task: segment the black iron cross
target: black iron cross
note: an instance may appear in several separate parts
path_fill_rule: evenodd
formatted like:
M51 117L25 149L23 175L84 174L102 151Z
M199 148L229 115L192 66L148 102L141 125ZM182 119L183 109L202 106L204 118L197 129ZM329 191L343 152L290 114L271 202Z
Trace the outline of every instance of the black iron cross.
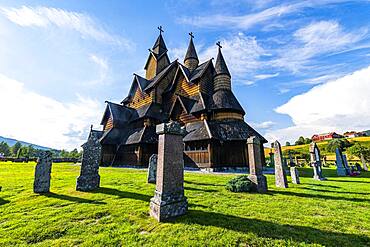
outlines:
M159 29L161 35L161 33L165 31L162 29L162 26L158 26L160 27L156 27Z
M189 34L191 38L194 38L194 36L192 32L189 33Z
M220 41L219 41L215 44L220 48L222 48Z

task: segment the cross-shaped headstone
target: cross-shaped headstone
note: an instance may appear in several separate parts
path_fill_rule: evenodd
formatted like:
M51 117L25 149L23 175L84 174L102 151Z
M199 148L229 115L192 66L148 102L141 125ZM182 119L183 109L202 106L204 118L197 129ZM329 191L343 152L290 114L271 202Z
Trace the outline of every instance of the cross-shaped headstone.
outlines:
M162 26L159 26L158 29L160 32L160 34L165 31L162 29Z
M191 38L194 38L193 32L190 32L189 34Z
M219 40L216 44L221 50L222 47L220 41Z

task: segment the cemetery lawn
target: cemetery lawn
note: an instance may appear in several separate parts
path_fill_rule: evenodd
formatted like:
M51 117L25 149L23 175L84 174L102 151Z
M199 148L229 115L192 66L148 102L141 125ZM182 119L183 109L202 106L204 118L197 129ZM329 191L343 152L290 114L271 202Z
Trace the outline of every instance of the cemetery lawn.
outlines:
M233 193L226 191L224 187L225 183L236 175L204 174L192 172L185 172L185 191L189 204L188 214L168 223L158 223L148 215L150 198L154 195L154 184L146 184L146 171L120 168L100 168L101 188L94 192L88 193L75 191L76 178L79 174L80 166L71 164L53 164L51 186L51 192L43 195L34 194L32 190L33 182L34 164L13 164L9 163L0 163L0 185L3 189L0 193L0 246L24 246L28 245L45 246L166 246L170 245L193 246L370 246L370 171L358 177L335 177L335 169L324 169L324 175L328 177L328 181L314 181L311 177L311 170L307 168L300 169L302 185L289 184L289 189L275 189L273 175L267 175L269 192L265 194Z

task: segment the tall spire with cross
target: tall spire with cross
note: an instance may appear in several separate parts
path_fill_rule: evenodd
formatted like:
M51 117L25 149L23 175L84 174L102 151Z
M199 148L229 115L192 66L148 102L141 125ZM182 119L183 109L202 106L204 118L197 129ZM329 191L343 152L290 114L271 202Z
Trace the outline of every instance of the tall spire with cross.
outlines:
M163 26L158 26L159 34L158 39L157 37L156 41L153 46L152 49L149 49L150 54L149 55L144 68L146 71L146 79L150 80L151 79L153 78L158 74L166 67L170 64L170 60L168 56L167 51L168 51L163 38L162 34L164 31L162 27Z
M222 47L220 42L219 41L215 44L218 46L218 53L217 58L215 64L215 69L214 86L214 90L216 91L220 89L231 90L231 76L221 51Z
M231 77L230 73L227 66L221 51L222 47L220 42L219 40L216 44L218 47L218 53L216 61L215 66L216 73L217 75L224 74L230 77Z
M187 68L191 71L193 71L198 65L199 61L195 47L193 41L194 36L192 32L189 33L190 38L189 45L184 59L184 63Z
M163 26L158 26L160 27L157 27L159 31L159 35L154 45L153 46L152 50L156 55L160 56L164 53L168 51L167 50L162 34L164 31L162 27Z

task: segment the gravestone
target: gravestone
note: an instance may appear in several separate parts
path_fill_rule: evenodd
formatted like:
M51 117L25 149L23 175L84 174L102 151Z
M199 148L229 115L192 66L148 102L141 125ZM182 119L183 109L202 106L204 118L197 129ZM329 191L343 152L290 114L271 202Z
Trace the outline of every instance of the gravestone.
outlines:
M183 137L186 133L185 129L182 128L178 122L170 122L157 125L156 132L159 136L158 149L157 176L155 195L150 202L150 215L160 222L165 221L171 218L183 215L187 212L188 203L186 198L184 195L184 163L183 154L184 150Z
M86 143L82 144L83 151L82 158L80 175L77 179L76 190L81 191L91 191L96 189L100 186L99 163L100 163L102 147L99 141L98 135L99 135L97 131L91 130L89 137Z
M368 167L367 166L366 161L363 154L362 153L360 159L361 157L361 161L363 165L363 169L364 171L368 171Z
M346 176L347 174L347 172L344 165L343 156L341 150L338 148L336 148L336 158L337 174L339 176Z
M347 173L347 175L350 175L351 174L351 170L348 164L347 156L344 154L343 155L343 163Z
M275 173L275 181L276 187L287 188L288 186L286 174L285 170L283 166L283 159L281 150L281 146L279 142L277 141L275 141L274 146L274 153Z
M49 151L43 151L37 161L37 164L35 168L34 193L46 193L50 191L50 183L52 164L52 153Z
M156 183L156 179L157 163L158 155L156 154L154 154L150 156L148 170L148 183Z
M262 193L267 191L268 187L267 186L267 182L266 178L262 173L263 169L262 160L262 154L263 150L261 150L261 143L260 141L257 137L253 136L247 139L248 152L249 162L249 168L250 174L248 177L253 183L257 191Z
M295 156L295 162L296 166L299 166L299 164L297 156Z
M289 154L289 166L291 166L291 167L296 165L296 163L294 163L294 162L290 151Z
M360 164L356 162L355 165L357 171L362 171L362 168Z
M300 182L299 173L297 168L293 166L293 167L290 168L290 172L293 185L294 184L300 184Z
M309 147L311 165L313 168L314 173L314 177L312 177L316 180L325 180L325 179L322 174L321 158L320 153L320 152L316 143L314 142L312 142Z

